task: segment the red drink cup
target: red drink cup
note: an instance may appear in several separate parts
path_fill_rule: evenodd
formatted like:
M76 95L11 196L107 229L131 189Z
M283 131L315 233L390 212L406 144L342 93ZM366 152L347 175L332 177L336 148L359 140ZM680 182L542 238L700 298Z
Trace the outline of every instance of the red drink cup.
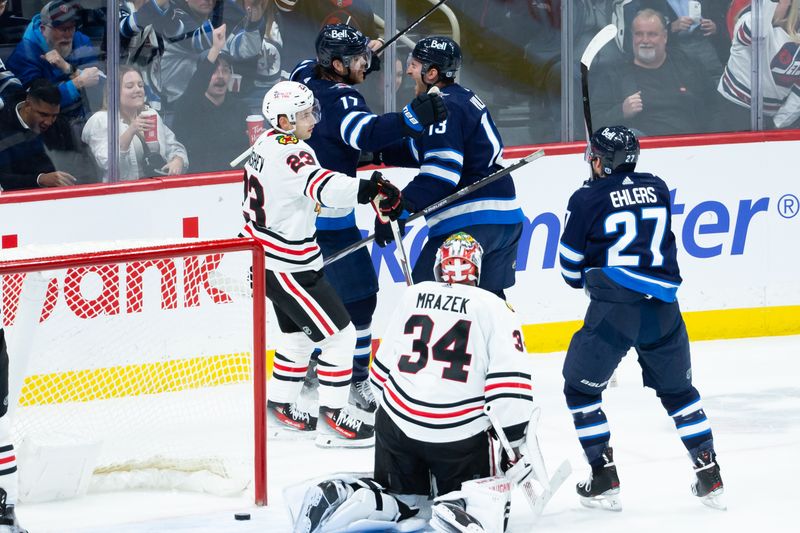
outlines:
M247 132L249 139L250 145L252 146L260 135L264 132L264 117L261 115L250 115L246 117Z
M144 135L144 141L147 143L158 143L158 119L157 112L152 109L146 109L140 113L140 117L146 120L149 126L143 133Z

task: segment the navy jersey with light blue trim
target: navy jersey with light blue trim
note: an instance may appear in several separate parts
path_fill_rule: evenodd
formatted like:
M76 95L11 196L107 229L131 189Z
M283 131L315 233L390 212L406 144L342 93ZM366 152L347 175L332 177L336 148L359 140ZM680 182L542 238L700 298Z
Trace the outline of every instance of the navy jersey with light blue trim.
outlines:
M307 142L311 145L323 167L352 176L356 175L360 151L377 151L386 146L399 140L405 135L401 113L374 114L367 105L363 96L354 88L347 84L318 78L314 76L315 60L305 60L298 64L291 76L291 80L303 83L312 91L321 108L321 120L314 128L313 134ZM355 217L353 211L349 209L349 214L342 216L344 212L322 212L317 220L317 228L323 230L333 230L355 225Z
M503 150L503 142L485 104L471 91L457 84L451 84L440 91L448 112L447 120L430 127L419 139L398 143L382 153L384 162L391 165L419 168L419 173L402 192L413 211L418 211L500 169L498 162ZM470 225L491 224L516 224L525 219L517 201L512 177L508 175L466 196L461 200L426 217L431 235L442 235Z
M604 178L587 181L569 200L567 216L559 248L561 271L566 282L572 287L580 288L584 285L586 269L601 268L606 276L622 287L669 302L675 301L677 290L681 282L674 234L671 229L671 207L669 190L664 181L655 175L643 173L616 173Z

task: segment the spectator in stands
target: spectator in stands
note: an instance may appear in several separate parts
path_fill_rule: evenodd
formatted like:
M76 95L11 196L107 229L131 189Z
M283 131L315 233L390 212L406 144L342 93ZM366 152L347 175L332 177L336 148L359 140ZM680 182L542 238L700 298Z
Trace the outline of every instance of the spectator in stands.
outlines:
M61 115L71 119L77 117L84 117L88 110L83 109L81 89L97 86L100 81L102 73L96 66L87 66L99 61L99 50L91 44L88 37L77 30L80 6L71 0L53 0L43 7L40 14L34 16L21 41L8 59L8 66L26 86L35 78L45 78L57 85L61 93Z
M157 75L160 68L160 60L165 48L165 38L172 38L183 34L183 25L171 0L135 0L120 2L120 54L122 63L135 65L144 77L149 104L156 108L160 102L160 95L154 86L158 86L153 80L153 74Z
M24 100L14 105L7 105L0 112L0 187L4 190L13 190L72 185L77 181L73 176L65 172L56 171L54 166L47 154L41 136L55 121L60 111L61 96L58 88L45 79L36 79L31 82Z
M712 84L716 84L722 72L723 62L727 57L730 42L725 31L725 11L730 3L717 0L633 0L627 3L623 2L623 10L625 14L625 21L629 29L633 19L638 12L646 8L651 8L663 14L669 23L670 50L680 50L685 55L692 58L704 68ZM630 51L631 40L630 31L626 37L626 48Z
M223 25L213 31L213 43L206 58L201 58L185 92L175 103L174 132L185 144L191 159L193 172L217 171L227 167L228 162L240 154L248 145L246 122L248 107L234 94L228 94L228 85L231 79L231 67L229 57L222 53L226 40L226 26Z
M286 64L283 60L284 56L283 37L279 23L279 14L274 0L236 0L240 7L248 13L248 18L252 15L261 19L259 30L262 38L259 52L256 56L240 61L235 62L232 66L235 73L242 76L240 91L240 96L254 112L260 113L264 95L269 88L282 79L288 79L290 70L295 64Z
M183 39L168 39L161 63L162 100L165 95L168 103L174 102L185 90L200 59L205 57L212 44L212 30L223 24L232 29L227 38L226 50L235 62L254 57L258 54L262 46L261 21L263 14L260 10L251 10L248 15L234 0L172 0L179 12L179 17L184 26Z
M771 0L764 3L762 14L764 20L771 21L771 25L765 35L765 44L769 69L762 73L763 108L767 127L784 128L800 128L800 0ZM716 90L723 98L717 122L720 129L724 131L749 130L751 124L750 115L753 25L752 10L741 15L735 27L730 57Z
M119 144L120 155L119 168L119 182L157 175L174 175L182 173L188 164L188 157L184 145L178 142L174 134L164 123L158 113L146 106L144 84L141 74L134 68L128 65L119 65L119 129L120 133ZM87 122L81 138L89 147L98 166L107 172L108 168L108 110L101 110L94 114ZM151 116L155 115L155 127L150 119L146 118L147 113ZM156 139L145 141L146 137L152 136Z
M12 104L17 101L19 95L22 91L22 85L19 79L10 71L6 67L4 63L0 59L0 109L2 109L6 103ZM0 0L0 18L4 15L8 4L7 0Z
M662 135L695 133L710 131L708 120L711 116L709 109L713 102L713 86L698 64L678 51L667 52L668 29L667 21L661 13L651 9L644 9L637 14L632 23L633 59L620 61L613 67L592 69L593 78L591 82L593 121L595 128L604 125L625 124L640 131L643 135Z

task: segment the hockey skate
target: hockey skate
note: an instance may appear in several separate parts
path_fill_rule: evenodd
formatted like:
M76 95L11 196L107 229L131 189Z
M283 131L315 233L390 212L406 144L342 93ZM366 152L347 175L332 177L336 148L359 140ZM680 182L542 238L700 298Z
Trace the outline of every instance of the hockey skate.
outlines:
M719 510L727 510L727 506L723 498L724 488L720 473L720 468L713 451L709 450L703 450L693 459L696 478L691 487L693 494L701 499L702 503L712 508Z
M360 381L352 381L350 388L350 395L349 400L350 404L368 413L374 413L377 408L377 403L370 384L368 380L367 379Z
M312 416L308 411L301 410L295 403L280 403L272 401L268 401L267 406L267 410L270 420L275 422L273 429L277 431L284 430L289 430L299 432L309 432L314 431L317 427L317 417Z
M320 411L321 422L320 427L320 434L316 440L316 445L325 448L345 447L352 448L370 447L374 445L374 426L354 416L345 408L333 409L321 406Z
M6 502L7 493L4 489L0 488L0 533L27 533L27 530L20 527L15 514L14 505L7 505Z
M615 464L613 460L613 451L611 447L606 447L602 454L603 464L592 467L592 474L590 479L579 482L575 487L582 505L589 508L598 508L613 511L622 511L621 502L619 498L619 480Z
M319 530L325 519L329 517L348 497L352 492L342 480L335 479L322 482L308 489L304 497L303 503L294 525L293 533L313 533Z

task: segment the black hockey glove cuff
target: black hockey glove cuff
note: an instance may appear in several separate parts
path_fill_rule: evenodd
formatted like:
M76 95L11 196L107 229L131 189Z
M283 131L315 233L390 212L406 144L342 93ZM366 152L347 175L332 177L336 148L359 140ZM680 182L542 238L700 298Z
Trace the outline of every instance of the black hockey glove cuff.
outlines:
M405 106L402 111L402 115L406 132L411 136L416 137L420 136L428 126L441 122L447 118L447 109L442 98L439 94L433 94L423 93L415 98L412 102Z

